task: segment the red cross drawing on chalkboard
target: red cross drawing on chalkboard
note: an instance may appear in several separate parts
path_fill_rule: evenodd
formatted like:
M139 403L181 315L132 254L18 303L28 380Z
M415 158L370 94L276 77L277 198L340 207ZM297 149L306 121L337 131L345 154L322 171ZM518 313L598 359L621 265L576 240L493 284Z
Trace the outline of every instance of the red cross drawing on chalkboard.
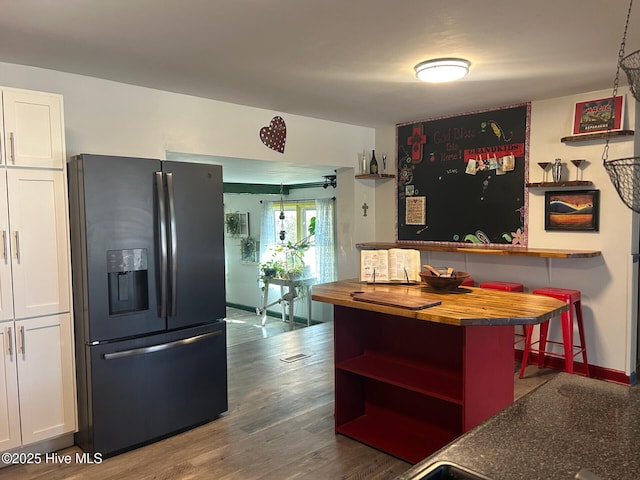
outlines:
M407 140L407 144L411 146L412 150L411 157L413 163L419 163L422 161L423 145L427 143L427 138L423 131L423 124L417 124L413 125L411 134Z

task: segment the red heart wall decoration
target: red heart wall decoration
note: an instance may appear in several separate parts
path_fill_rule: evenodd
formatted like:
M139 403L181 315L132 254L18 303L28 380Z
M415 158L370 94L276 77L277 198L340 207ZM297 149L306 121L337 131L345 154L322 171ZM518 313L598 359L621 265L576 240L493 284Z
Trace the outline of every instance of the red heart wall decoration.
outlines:
M260 131L261 142L269 148L282 153L284 152L286 137L286 125L284 119L279 116L274 116L269 125L261 128Z

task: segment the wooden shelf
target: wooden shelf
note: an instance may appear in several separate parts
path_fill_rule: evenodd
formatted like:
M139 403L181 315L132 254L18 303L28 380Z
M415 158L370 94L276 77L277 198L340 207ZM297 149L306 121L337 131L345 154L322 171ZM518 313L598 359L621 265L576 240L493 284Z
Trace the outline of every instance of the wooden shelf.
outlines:
M460 373L452 369L448 369L418 362L402 361L398 358L365 354L351 358L339 363L335 368L347 371L401 388L456 404L462 405L462 377Z
M360 174L355 176L356 179L364 179L381 180L385 180L395 178L395 175L391 174Z
M420 421L400 415L388 410L380 409L378 411L368 412L336 427L337 432L378 449L389 453L410 463L415 464L448 443L454 440L462 434L462 430L454 429L449 429L430 422Z
M512 256L523 256L553 258L588 258L601 256L601 251L577 250L549 249L532 248L504 245L506 246L484 246L480 244L463 244L465 246L433 244L425 242L407 242L405 243L387 243L377 242L356 244L356 248L361 249L379 249L402 248L410 248L425 251L431 251L480 254Z
M571 143L602 139L611 138L631 136L635 134L633 130L619 130L621 131L601 132L597 133L585 134L563 137L559 140L563 143Z
M558 187L565 187L588 186L593 186L593 181L575 181L546 182L528 183L525 185L529 188L535 188Z

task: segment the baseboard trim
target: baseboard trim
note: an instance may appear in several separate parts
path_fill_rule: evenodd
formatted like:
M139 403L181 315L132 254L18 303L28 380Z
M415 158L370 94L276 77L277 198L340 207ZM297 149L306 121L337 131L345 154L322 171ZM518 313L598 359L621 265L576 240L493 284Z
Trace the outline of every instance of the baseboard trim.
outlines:
M230 302L226 302L226 306L228 307L237 309L254 313L256 313L256 307L249 306L241 304ZM302 325L307 325L307 317L294 316L294 323ZM278 319L281 319L282 317L281 313L276 311L270 310L266 311L267 316ZM312 319L311 325L322 323Z
M589 364L589 368L592 378L620 384L630 386L634 384L630 376L621 371L601 367ZM552 357L547 356L544 367L557 370L564 371L564 358ZM586 375L586 369L584 363L574 361L574 372L581 375ZM538 360L538 353L531 352L529 364L536 364ZM523 354L523 350L515 349L515 359L521 362Z
M15 448L7 451L6 453L27 454L34 453L32 454L37 454L42 457L42 464L46 463L44 457L47 453L56 452L74 445L74 433L69 433L61 436L25 446ZM0 462L0 469L10 465L10 463ZM75 454L73 458L75 459Z

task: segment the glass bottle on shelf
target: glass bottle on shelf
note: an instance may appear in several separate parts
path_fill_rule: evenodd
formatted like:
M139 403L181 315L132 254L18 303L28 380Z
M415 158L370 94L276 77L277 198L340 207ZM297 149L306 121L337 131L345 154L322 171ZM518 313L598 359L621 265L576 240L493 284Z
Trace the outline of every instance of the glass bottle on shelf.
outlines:
M369 173L372 174L378 174L378 164L375 155L375 150L372 150L372 154L371 159L369 165Z

